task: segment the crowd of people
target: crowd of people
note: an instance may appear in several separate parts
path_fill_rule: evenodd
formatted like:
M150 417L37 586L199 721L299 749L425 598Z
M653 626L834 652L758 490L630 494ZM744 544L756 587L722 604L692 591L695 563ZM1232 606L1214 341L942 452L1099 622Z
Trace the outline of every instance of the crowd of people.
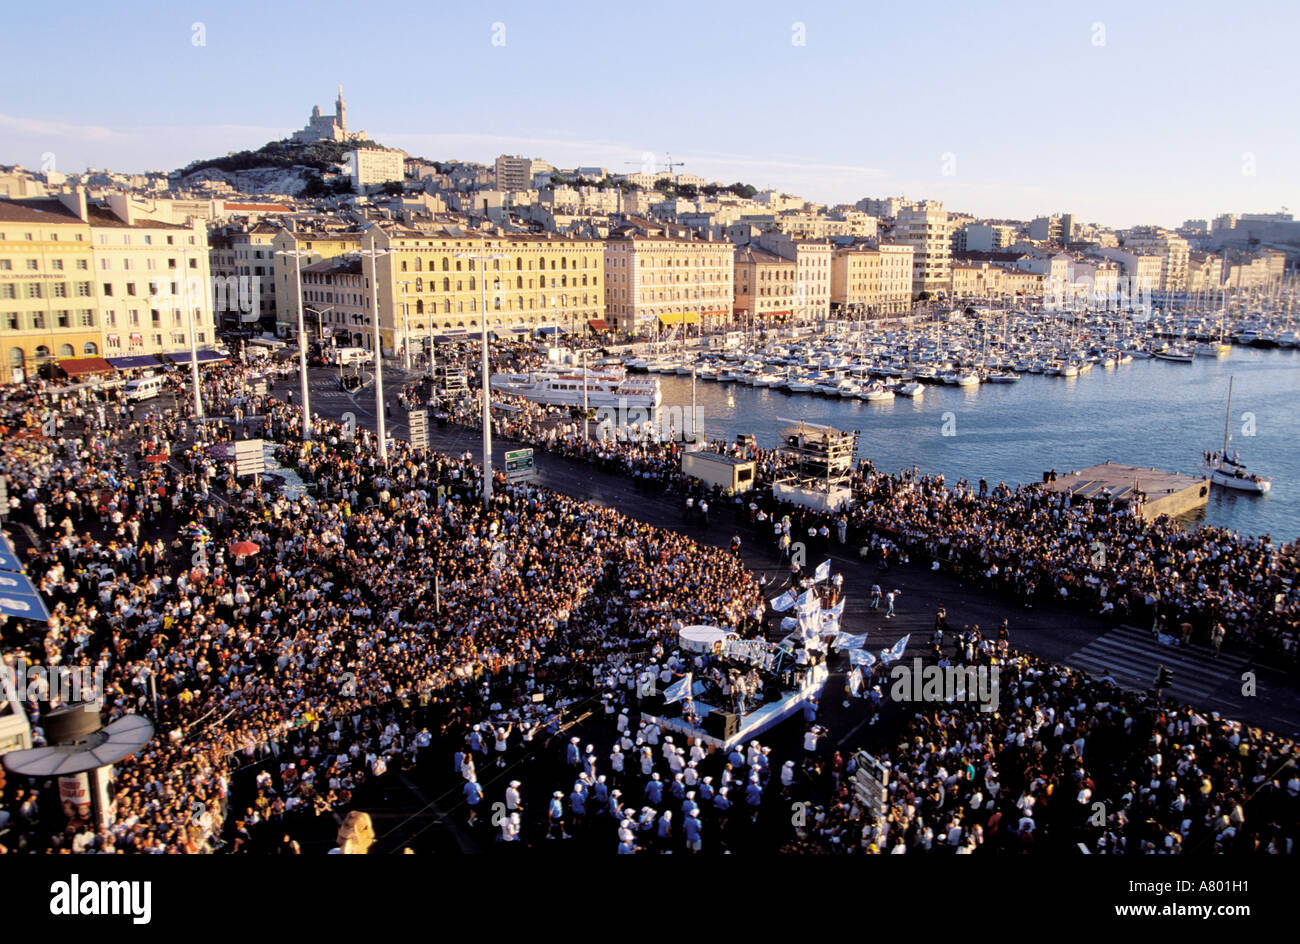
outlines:
M1018 600L1077 606L1116 622L1140 623L1166 635L1177 635L1184 623L1191 626L1191 641L1217 646L1216 639L1294 671L1300 661L1300 542L1277 543L1268 535L1253 537L1210 526L1187 528L1164 516L1149 521L1124 504L1080 501L1037 485L946 483L944 477L911 469L888 475L863 458L848 478L855 500L852 508L820 514L774 499L766 488L746 500L708 489L681 471L682 441L657 428L650 433L611 429L567 419L563 410L520 400L494 418L496 433L627 476L646 491L696 497L708 493L715 507L746 504L751 525L794 518L793 543L827 530L852 547L908 554ZM777 451L720 440L705 440L703 448L754 459L759 486L767 485L789 473L793 460ZM540 355L520 346L502 354L501 369L524 370L546 367ZM481 421L473 408L464 408L457 420L473 427Z
M316 417L312 441L302 441L299 407L258 392L244 366L205 367L203 397L214 422L194 423L183 407L129 404L117 390L59 390L37 380L0 397L10 532L52 613L49 623L9 619L0 628L5 671L18 680L18 662L101 680L105 722L132 711L154 718L156 738L117 767L113 824L98 829L85 808L60 806L56 788L10 776L0 797L0 850L11 852L295 852L370 795L374 782L426 770L453 789L442 801L479 841L518 845L573 841L603 853L772 849L839 852L990 851L1086 844L1100 852L1292 851L1299 788L1290 741L1184 708L1175 709L969 636L952 658L1001 662L1003 711L992 717L966 705L924 706L889 759L894 773L888 814L873 816L852 790L853 758L836 752L809 705L800 750L781 758L759 743L724 751L641 719L642 699L705 665L676 647L681 626L705 622L760 633L764 593L737 555L534 485L496 482L490 507L483 507L481 471L470 459L395 445L381 464L373 434ZM874 544L886 557L922 552L937 560L981 567L990 582L1041 581L1110 602L1158 592L1162 606L1219 601L1215 617L1238 633L1283 632L1294 596L1263 610L1264 591L1284 585L1293 548L1174 528L1002 486L985 498L912 473L884 477L864 462L853 475L862 506L825 519L796 511L795 531L825 543ZM580 441L574 430L551 444L688 495L699 491L673 467L673 444ZM271 458L306 484L295 492L235 473L213 444L257 435ZM767 501L738 501L733 512L769 529L792 513ZM887 711L881 667L861 687L868 711ZM50 702L21 691L38 740ZM1091 538L1115 548L1104 569L1083 558ZM771 474L781 459L759 454Z

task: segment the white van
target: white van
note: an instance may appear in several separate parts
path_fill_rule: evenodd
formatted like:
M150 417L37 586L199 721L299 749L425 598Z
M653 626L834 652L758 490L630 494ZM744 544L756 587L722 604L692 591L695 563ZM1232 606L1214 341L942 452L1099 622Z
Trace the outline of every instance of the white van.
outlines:
M366 363L373 360L373 354L365 348L357 347L340 347L335 350L334 355L338 364L349 366Z
M136 379L127 382L125 389L125 397L130 400L145 400L157 397L163 391L163 378L155 376Z

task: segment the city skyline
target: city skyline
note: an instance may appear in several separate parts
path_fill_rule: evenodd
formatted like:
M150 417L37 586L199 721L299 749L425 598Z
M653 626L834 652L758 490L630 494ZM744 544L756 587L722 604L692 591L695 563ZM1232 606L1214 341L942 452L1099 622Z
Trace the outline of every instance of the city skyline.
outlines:
M127 43L150 50L145 65L132 55L109 58L96 85L42 69L36 61L47 27L33 11L15 11L15 26L0 43L13 67L15 96L0 111L0 161L73 173L92 167L127 172L169 169L283 138L299 128L313 103L328 110L336 83L344 86L354 124L383 144L436 160L492 161L501 152L539 157L559 166L601 165L616 173L638 170L647 154L685 162L685 173L790 192L820 204L852 203L865 196L941 199L947 208L986 218L1026 219L1062 211L1105 226L1177 225L1227 212L1275 212L1294 205L1298 130L1280 118L1299 81L1284 68L1286 25L1300 25L1298 11L1257 5L1228 33L1221 11L1205 3L1179 8L1179 42L1169 42L1167 15L1104 3L1082 10L1041 12L1016 2L980 12L952 4L926 23L909 22L906 11L859 11L843 5L808 9L768 2L732 8L745 14L694 25L681 4L659 8L664 30L637 30L636 12L614 11L594 26L509 4L483 11L436 10L431 37L416 27L391 36L388 5L372 5L375 31L358 30L338 18L339 5L260 10L255 31L247 25L245 2L183 16L139 2L113 14L87 10L84 30L58 36L70 56ZM309 47L351 51L331 62L285 57L280 35L301 35ZM1227 75L1202 86L1181 77L1211 66ZM131 81L151 82L140 96L125 94ZM1248 60L1253 72L1235 79L1231 68Z

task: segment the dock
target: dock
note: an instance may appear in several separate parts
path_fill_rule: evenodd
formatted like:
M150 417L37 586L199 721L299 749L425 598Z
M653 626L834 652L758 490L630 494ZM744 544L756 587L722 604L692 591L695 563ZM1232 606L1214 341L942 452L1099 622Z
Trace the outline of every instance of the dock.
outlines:
M1122 506L1130 506L1136 497L1140 498L1139 513L1144 519L1151 520L1162 515L1179 516L1207 505L1210 488L1210 479L1168 472L1149 467L1139 467L1107 461L1103 463L1065 474L1058 474L1054 480L1043 483L1050 491L1063 492L1092 501L1108 499Z

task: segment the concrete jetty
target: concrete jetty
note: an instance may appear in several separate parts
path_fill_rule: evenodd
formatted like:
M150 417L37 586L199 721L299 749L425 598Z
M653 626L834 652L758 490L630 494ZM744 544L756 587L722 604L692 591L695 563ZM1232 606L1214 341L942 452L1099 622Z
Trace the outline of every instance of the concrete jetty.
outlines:
M1138 497L1140 513L1147 520L1163 515L1175 516L1184 514L1207 504L1210 487L1208 478L1172 473L1149 467L1138 467L1108 461L1066 474L1057 474L1055 479L1043 482L1046 488L1091 500L1107 498L1123 505L1131 504Z

